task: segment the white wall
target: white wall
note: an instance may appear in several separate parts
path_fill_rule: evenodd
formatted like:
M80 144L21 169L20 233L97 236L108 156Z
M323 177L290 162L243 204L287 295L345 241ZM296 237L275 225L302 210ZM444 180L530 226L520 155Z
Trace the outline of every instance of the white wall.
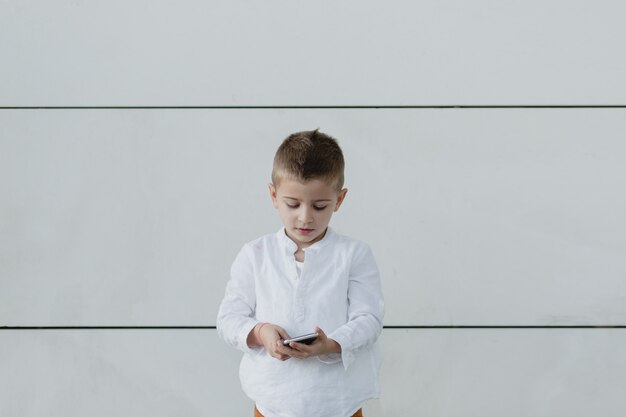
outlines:
M623 18L626 6L619 0L591 2L584 0L519 0L501 1L475 0L378 2L369 0L299 2L279 1L181 1L175 6L168 0L54 1L36 0L25 2L3 0L0 21L3 64L0 69L3 86L0 102L4 106L93 105L135 106L245 105L381 105L492 104L499 105L532 104L622 104L626 88L622 79L626 61L623 53Z
M318 127L338 138L346 154L348 198L332 222L338 230L371 243L381 269L387 305L386 326L406 326L385 329L380 341L385 355L381 398L365 405L366 416L619 416L626 408L620 389L626 383L625 328L573 328L626 325L626 227L625 110L624 56L618 52L626 31L620 21L626 8L621 2L364 2L176 2L120 2L56 1L0 2L0 327L0 361L0 416L150 415L237 416L252 414L236 378L239 353L227 347L212 329L106 329L102 326L213 326L232 259L243 243L281 226L266 194L272 155L282 139L293 131ZM79 327L79 329L18 329L24 327Z

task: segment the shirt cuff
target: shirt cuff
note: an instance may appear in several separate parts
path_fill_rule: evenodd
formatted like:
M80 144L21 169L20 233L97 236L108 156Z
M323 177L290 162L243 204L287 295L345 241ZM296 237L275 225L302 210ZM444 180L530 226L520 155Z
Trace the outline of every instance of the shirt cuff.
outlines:
M323 363L328 364L334 364L339 362L343 359L341 353L329 353L331 354L326 354L318 355L318 360Z
M328 337L336 341L341 347L341 352L336 354L331 355L337 355L340 357L344 367L344 370L347 370L349 366L353 363L356 357L353 351L350 347L349 341L340 334L335 335L331 334Z
M241 349L244 353L257 354L265 348L262 346L256 346L252 347L248 346L247 342L248 336L252 330L259 322L252 319L243 326L239 335L239 344Z

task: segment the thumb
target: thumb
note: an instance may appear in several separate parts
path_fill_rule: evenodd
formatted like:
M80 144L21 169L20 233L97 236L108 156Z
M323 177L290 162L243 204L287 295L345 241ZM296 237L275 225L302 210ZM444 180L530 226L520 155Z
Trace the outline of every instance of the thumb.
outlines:
M282 339L288 339L289 337L288 333L282 328L277 326L277 330Z
M318 333L320 338L325 338L326 336L326 335L323 330L319 327L316 327L315 330L316 333Z

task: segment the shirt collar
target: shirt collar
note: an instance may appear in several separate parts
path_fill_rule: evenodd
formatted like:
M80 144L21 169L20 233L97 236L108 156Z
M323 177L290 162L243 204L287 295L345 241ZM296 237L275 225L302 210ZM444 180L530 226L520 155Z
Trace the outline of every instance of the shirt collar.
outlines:
M327 230L323 238L319 241L306 248L302 249L306 252L309 251L317 251L331 242L335 237L335 233L333 229L327 226ZM284 226L278 230L277 235L278 239L286 250L291 254L295 253L297 249L297 244L291 240L288 236Z

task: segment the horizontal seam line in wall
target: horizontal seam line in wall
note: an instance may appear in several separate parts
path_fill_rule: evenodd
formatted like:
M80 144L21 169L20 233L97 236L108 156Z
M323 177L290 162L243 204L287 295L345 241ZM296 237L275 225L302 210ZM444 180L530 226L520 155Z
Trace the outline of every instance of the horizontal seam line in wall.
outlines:
M512 109L535 108L547 109L552 108L626 108L626 104L614 105L586 105L582 104L572 105L565 105L556 104L552 105L321 105L299 106L275 105L277 106L240 106L0 106L0 110L98 110L121 109L125 110L140 109L205 109L228 110L265 109Z
M385 329L601 329L626 328L626 325L548 325L544 326L540 325L460 325L437 325L407 326L396 326L391 325L382 327ZM190 329L207 330L214 330L217 326L0 326L0 330L186 330Z

